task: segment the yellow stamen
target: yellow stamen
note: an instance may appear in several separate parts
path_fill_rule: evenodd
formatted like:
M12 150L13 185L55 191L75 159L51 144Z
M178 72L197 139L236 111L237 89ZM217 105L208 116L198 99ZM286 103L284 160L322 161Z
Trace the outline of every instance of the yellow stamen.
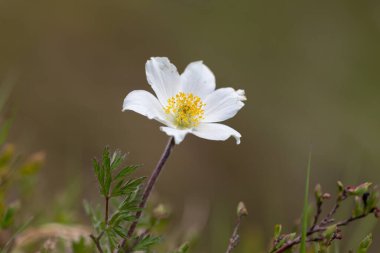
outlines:
M168 114L173 114L175 121L176 125L180 128L187 128L197 126L202 119L204 119L204 109L203 109L205 105L199 97L192 94L192 93L187 94L180 92L174 96L168 99L168 103L164 110Z

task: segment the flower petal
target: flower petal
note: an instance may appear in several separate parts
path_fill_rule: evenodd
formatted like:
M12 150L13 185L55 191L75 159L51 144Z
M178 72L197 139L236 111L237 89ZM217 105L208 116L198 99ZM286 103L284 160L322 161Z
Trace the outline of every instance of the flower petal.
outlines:
M180 144L184 139L187 134L191 132L191 129L177 129L170 127L160 127L160 130L166 133L167 135L172 136L174 137L175 141L176 144Z
M164 57L153 57L147 61L146 66L146 74L148 83L151 85L157 96L162 105L165 107L168 99L178 93L180 86L180 77L178 72L175 66L171 64L168 58Z
M162 106L155 96L149 92L142 90L136 90L129 93L124 100L123 107L122 111L131 110L143 115L150 119L154 119L162 123L167 124L166 115L164 111Z
M237 144L241 144L240 143L241 134L232 128L226 125L217 123L204 123L202 124L201 124L192 131L192 135L193 134L201 138L207 139L210 140L222 141L226 140L231 136L235 138Z
M180 80L181 78L181 90L185 93L193 93L201 98L205 98L209 94L215 90L215 76L208 67L204 65L202 61L196 61L198 62L193 62L188 65L185 70L181 75Z
M245 101L246 99L244 90L240 90L236 91L232 88L222 88L216 90L206 97L204 101L205 105L205 113L203 122L220 122L228 119L233 117L245 104L241 101Z

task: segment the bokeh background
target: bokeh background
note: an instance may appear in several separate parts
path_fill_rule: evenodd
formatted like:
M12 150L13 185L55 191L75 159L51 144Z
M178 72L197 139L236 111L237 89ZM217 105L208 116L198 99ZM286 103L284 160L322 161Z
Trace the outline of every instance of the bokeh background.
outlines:
M236 203L241 200L246 202L250 215L243 225L241 252L245 248L259 248L268 244L274 225L281 222L289 231L301 213L308 152L312 148L312 186L319 181L327 191L334 192L337 179L351 185L369 180L378 184L380 176L380 1L339 1L187 0L136 1L122 0L0 0L0 77L4 80L10 78L14 84L11 101L15 119L10 139L21 151L44 150L47 155L47 162L41 174L39 204L49 213L59 197L70 188L71 209L80 214L76 219L88 222L82 215L82 198L93 199L97 194L96 184L91 167L91 158L100 155L105 144L129 153L129 162L144 164L141 174L147 174L152 170L168 138L158 130L159 124L132 112L121 113L122 102L127 93L135 89L151 89L146 81L144 65L150 56L168 56L181 72L190 61L203 60L216 75L218 87L229 86L245 89L248 100L242 111L227 123L242 133L242 143L237 147L232 139L225 142L212 142L190 136L176 148L162 175L156 188L156 197L171 206L175 214L173 229L190 224L200 226L202 233L196 252L219 252L225 249L234 219ZM380 240L380 230L371 217L365 222L346 230L346 248L356 248L359 239L374 227L376 242ZM370 252L377 252L378 242Z

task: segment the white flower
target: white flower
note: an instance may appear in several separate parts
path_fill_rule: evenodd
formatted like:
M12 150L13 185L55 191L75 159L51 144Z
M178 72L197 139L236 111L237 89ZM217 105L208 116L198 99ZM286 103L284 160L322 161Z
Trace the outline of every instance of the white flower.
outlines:
M180 75L174 65L170 63L169 59L165 57L152 57L146 64L146 73L148 82L156 94L157 98L149 92L142 90L136 90L129 93L126 97L123 104L123 111L127 110L131 110L143 115L150 119L154 119L164 124L160 129L170 136L174 136L176 145L182 142L186 135L190 133L205 139L223 141L232 136L236 139L238 145L240 142L241 134L235 130L226 125L217 123L232 118L245 105L242 101L246 100L244 90L235 90L232 88L222 88L215 90L215 77L209 68L200 61L190 63L186 68L184 72Z

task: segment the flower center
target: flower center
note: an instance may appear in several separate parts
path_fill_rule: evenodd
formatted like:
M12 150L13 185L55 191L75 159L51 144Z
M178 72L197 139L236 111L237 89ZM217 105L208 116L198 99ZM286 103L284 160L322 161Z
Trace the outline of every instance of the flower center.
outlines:
M175 124L180 128L186 128L193 127L199 125L200 120L204 119L204 109L203 109L205 105L199 97L192 94L192 93L187 94L180 92L174 96L168 99L168 103L164 110L168 114L173 114L175 119Z

